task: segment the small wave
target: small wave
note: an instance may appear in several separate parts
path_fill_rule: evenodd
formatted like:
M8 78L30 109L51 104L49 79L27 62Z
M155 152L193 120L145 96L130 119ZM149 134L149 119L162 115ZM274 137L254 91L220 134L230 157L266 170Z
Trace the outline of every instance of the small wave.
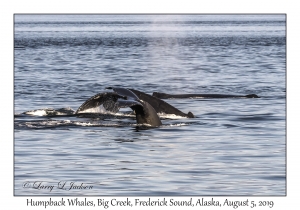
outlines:
M125 122L121 120L115 121L96 120L88 121L65 120L57 120L49 119L47 120L19 121L15 121L15 128L20 129L67 129L77 127L135 127L139 129L147 129L154 128L149 124L139 124L135 122ZM164 125L160 126L163 128L187 126L194 123L177 122L179 123L162 124Z
M160 127L165 128L169 128L178 127L187 126L191 124L189 123L177 122L179 123L175 123L171 124L173 123L168 124L164 124Z
M73 39L69 38L59 37L54 36L52 37L38 37L34 36L29 38L18 36L15 37L14 42L16 46L22 46L26 49L27 48L35 48L45 46L61 46L59 47L68 46L90 46L127 47L131 45L134 46L141 46L161 44L163 45L165 44L164 40L159 37L117 37L94 36L92 32L90 37L77 37ZM255 39L249 40L248 38L241 36L233 40L231 37L210 37L200 38L197 36L191 36L189 37L178 37L176 42L169 42L168 44L172 45L180 43L180 45L185 46L218 46L241 45L246 44L249 46L281 46L286 44L285 36L261 37L259 39Z
M26 48L22 46L14 46L14 50L25 50Z
M186 126L189 124L185 123L177 123L175 124L171 124L167 126L174 127Z
M127 111L119 112L115 113L107 111L103 106L99 106L99 107L88 109L76 114L74 110L70 108L64 108L56 109L50 108L38 109L24 112L18 115L15 115L15 117L26 117L23 119L16 119L15 124L15 128L22 129L63 129L75 127L137 127L140 129L148 129L153 127L147 124L137 124L135 118L133 122L132 120L137 116L131 111ZM170 120L186 119L186 117L179 116L172 114L158 113L159 117L163 120ZM163 123L163 127L173 127L186 126L188 123L177 122L172 124L167 124ZM57 120L56 117L69 117L74 117L79 120L67 119ZM126 120L118 120L124 118L132 119L130 121Z
M69 108L62 108L58 109L48 108L32 110L24 112L20 114L15 114L15 116L21 115L42 116L49 116L53 117L54 116L64 116L73 115L76 113L75 112L72 108L68 107ZM94 114L107 115L119 117L128 117L132 118L136 116L135 115L134 112L130 111L120 112L115 112L107 111L102 105L97 107L84 110L77 113L81 116L91 116ZM178 116L180 115L162 113L158 113L158 116L162 119L185 119L188 117Z
M85 110L77 114L76 115L74 110L70 108L62 108L58 109L48 108L32 110L23 112L24 113L17 113L14 115L16 118L29 117L52 117L50 118L59 117L69 117L90 118L96 118L104 120L104 119L108 119L115 118L115 119L122 118L136 118L135 114L131 111L113 113L115 112L106 111L105 108L100 106L100 107L93 108Z
M121 123L117 123L107 122L96 123L92 122L74 122L74 125L86 127L116 127L125 126Z
M114 123L110 122L102 122L104 121L98 122L85 122L66 120L40 120L38 121L20 122L16 123L16 127L18 128L29 129L46 129L61 128L65 129L67 127L77 126L82 127L117 127L124 126L123 124L118 122Z
M55 110L56 109L49 108L45 108L47 109L40 109L28 111L21 113L26 115L41 116L47 116L64 115L70 115L74 114L74 110L70 108L63 108Z
M60 121L54 120L44 120L46 121L41 120L39 121L28 122L20 123L17 125L20 127L30 128L34 129L47 128L54 128L60 126L72 125L72 122L69 120L64 120Z

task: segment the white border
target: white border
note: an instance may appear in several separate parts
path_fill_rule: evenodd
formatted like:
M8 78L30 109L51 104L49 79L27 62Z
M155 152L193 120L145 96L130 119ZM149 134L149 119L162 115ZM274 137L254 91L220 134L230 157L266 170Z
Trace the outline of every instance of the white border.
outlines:
M288 207L294 207L298 205L298 198L297 193L298 189L297 180L299 176L298 145L299 140L296 132L299 126L296 120L299 116L299 104L297 103L299 96L299 89L297 88L299 71L299 44L299 13L296 1L253 0L233 0L229 1L219 0L202 1L190 0L171 1L155 0L148 1L134 0L118 0L100 1L102 0L68 1L57 0L47 1L29 0L25 1L17 0L13 1L2 1L0 6L1 10L1 31L0 35L1 49L1 84L1 132L1 183L0 187L1 193L1 200L0 205L5 209L26 208L26 197L14 197L13 194L13 14L16 13L165 13L254 13L287 13L287 105L287 197L256 197L248 198L257 201L262 199L275 201L275 206L271 209L284 209ZM225 197L217 197L216 200L225 200ZM40 200L44 200L48 197L36 197ZM33 207L36 209L46 209L43 207ZM245 197L237 198L235 200L245 199ZM182 201L187 197L181 197ZM98 198L90 198L95 201ZM233 209L231 206L227 209ZM245 209L241 207L237 209Z

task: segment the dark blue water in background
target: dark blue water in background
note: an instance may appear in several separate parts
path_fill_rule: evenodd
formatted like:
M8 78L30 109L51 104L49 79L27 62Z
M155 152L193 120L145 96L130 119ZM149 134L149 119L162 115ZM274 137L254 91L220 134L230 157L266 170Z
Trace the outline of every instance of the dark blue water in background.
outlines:
M15 107L14 142L14 153L15 195L202 195L286 195L286 189L286 20L284 15L15 15L14 34L14 103ZM75 110L89 97L103 91L106 86L115 86L133 88L150 94L154 92L181 93L256 94L262 98L248 99L235 98L219 99L170 99L166 101L184 112L192 111L197 118L187 118L172 116L162 116L163 127L137 131L135 117L125 115L129 110L122 110L125 114L107 119L97 118L81 118L70 116L45 116L45 110L66 108L71 111ZM36 181L42 181L42 185L56 185L60 182L93 185L92 190L32 189L32 183Z

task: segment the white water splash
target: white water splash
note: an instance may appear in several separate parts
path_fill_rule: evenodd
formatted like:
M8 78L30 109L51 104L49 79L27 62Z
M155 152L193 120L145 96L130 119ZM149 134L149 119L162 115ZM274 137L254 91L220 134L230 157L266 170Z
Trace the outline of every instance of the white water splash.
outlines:
M56 109L50 108L40 109L28 111L24 112L24 114L36 116L43 116L60 115L66 115L73 114L74 112L74 110L69 107L67 108L63 108L55 110Z
M108 113L108 112L103 106L103 105L96 107L87 109L79 112L80 113Z
M40 109L38 110L34 110L25 112L25 114L37 116L46 116L47 114L46 110L44 109Z
M189 125L186 123L178 123L176 124L175 124L166 125L172 127L177 127Z
M180 116L178 115L172 114L158 113L158 115L160 118L167 119L186 119L187 117Z

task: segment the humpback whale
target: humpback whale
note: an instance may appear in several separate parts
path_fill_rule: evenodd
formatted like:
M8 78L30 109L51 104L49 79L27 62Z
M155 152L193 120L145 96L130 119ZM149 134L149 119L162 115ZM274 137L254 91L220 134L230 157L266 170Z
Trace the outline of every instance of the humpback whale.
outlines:
M148 102L141 99L134 93L128 89L124 88L109 87L105 89L111 89L115 92L109 92L99 93L91 97L87 100L79 107L75 113L76 114L88 109L96 107L102 105L107 110L113 112L117 112L121 108L130 107L134 111L136 115L136 119L138 124L144 124L149 125L152 127L157 127L163 124L158 116L156 111Z
M159 99L167 99L176 98L180 99L187 98L259 98L256 94L242 95L235 95L217 94L169 94L157 92L153 92L152 96L153 96Z
M157 113L174 114L179 116L191 118L195 118L194 117L193 113L189 112L186 114L182 112L176 108L172 106L166 102L158 98L137 90L132 89L128 89L137 95L140 99L146 101L155 109Z
M107 111L116 112L120 109L119 108L116 103L119 98L127 99L127 97L125 96L120 95L114 92L106 92L104 93L99 93L91 97L87 100L79 107L75 113L75 114L79 114L78 113L88 109L97 107L101 105L103 105L103 106Z
M195 98L199 97L206 98L259 98L257 95L253 94L243 96L239 95L206 94L181 94L173 95L164 93L154 92L152 96L143 92L133 89L122 88L116 87L108 87L105 89L110 89L114 92L107 92L99 93L91 97L84 102L77 110L74 114L78 114L88 109L97 107L102 105L106 110L114 113L118 112L120 108L124 108L129 107L133 110L136 116L136 120L138 124L146 124L155 127L162 125L162 123L157 113L174 114L180 116L191 118L194 117L193 113L189 112L186 114L161 99L178 98Z

